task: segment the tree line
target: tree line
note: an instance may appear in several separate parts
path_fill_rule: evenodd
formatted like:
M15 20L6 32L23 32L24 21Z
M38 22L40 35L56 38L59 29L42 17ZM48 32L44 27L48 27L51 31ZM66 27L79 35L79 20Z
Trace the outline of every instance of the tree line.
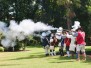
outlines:
M55 27L59 27L61 26L65 29L71 29L71 26L75 23L73 22L77 20L81 22L81 25L86 33L86 37L87 37L91 36L91 0L0 0L0 21L3 21L7 23L8 24L10 23L8 22L12 19L16 20L18 22L24 19L31 19L35 21L35 22L40 21L45 22L43 23L51 25Z

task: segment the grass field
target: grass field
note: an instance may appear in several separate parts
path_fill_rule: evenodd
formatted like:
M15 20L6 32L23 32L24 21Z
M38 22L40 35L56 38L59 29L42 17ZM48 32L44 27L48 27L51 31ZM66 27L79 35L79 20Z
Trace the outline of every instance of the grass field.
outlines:
M45 57L43 48L41 47L27 47L26 51L12 52L0 52L0 68L91 68L91 57L90 59L87 55L87 61L79 61L81 62L74 60L76 59L72 59L67 57L60 57L59 55L55 56L51 56ZM90 50L91 49L90 45L89 47L86 47L86 50ZM56 48L56 52L58 49L59 48Z

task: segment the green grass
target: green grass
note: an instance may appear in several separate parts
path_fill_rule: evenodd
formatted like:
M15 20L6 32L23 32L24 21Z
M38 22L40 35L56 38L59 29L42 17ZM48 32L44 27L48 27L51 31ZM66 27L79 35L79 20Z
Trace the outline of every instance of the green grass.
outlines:
M44 53L44 49L41 47L29 47L25 50L27 51L12 52L0 52L0 68L91 68L91 57L90 59L87 55L87 61L81 61L79 62L74 59L71 59L67 57L60 57L59 55L55 56L51 56L45 57ZM87 51L89 49L91 49L91 47L86 47ZM56 48L56 51L58 51L58 48Z

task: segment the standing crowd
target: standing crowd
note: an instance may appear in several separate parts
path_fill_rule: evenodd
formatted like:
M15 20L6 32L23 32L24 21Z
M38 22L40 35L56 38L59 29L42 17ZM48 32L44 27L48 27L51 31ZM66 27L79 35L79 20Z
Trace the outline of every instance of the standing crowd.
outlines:
M63 32L60 28L57 32L58 33L51 33L51 31L48 35L44 32L43 31L41 39L43 47L45 51L45 55L48 56L48 55L53 56L57 55L56 54L55 47L57 44L59 48L59 52L60 56L64 56L65 55L64 52L64 47L66 51L66 54L69 58L71 55L73 59L76 55L77 62L78 61L80 61L80 55L82 55L82 60L86 60L85 45L86 45L85 38L85 33L81 27L77 29L75 30L77 31L71 30L67 31L69 30L63 30Z

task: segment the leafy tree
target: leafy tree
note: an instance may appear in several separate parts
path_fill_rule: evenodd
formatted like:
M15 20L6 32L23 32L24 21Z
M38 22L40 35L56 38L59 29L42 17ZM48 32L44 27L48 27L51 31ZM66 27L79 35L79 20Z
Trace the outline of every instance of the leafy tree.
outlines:
M63 28L67 28L70 29L73 24L74 21L77 20L81 22L81 27L82 25L85 30L87 34L87 35L91 33L90 31L90 26L91 28L90 23L91 25L90 21L91 23L90 17L91 19L91 0L0 0L0 20L3 21L8 22L12 19L15 19L16 21L20 21L24 19L28 19L29 18L34 20L35 22L40 21L41 21L47 24L53 25L54 27L58 27L63 26ZM89 31L86 30L88 30L89 28Z
M9 15L8 14L8 9L9 5L8 7L8 1L6 0L0 0L0 20L2 21L6 21Z
M89 0L87 7L86 5L88 12L89 18L88 22L89 20L89 26L88 27L89 31L89 35L91 38L91 18L90 20L91 16L91 0Z
M47 23L56 27L58 27L63 26L63 27L67 24L63 22L65 22L64 15L66 11L64 10L65 8L64 7L57 4L57 0L42 0L40 4L38 4L42 6L40 10L39 8L36 13L35 19L40 20L46 23L47 25Z

